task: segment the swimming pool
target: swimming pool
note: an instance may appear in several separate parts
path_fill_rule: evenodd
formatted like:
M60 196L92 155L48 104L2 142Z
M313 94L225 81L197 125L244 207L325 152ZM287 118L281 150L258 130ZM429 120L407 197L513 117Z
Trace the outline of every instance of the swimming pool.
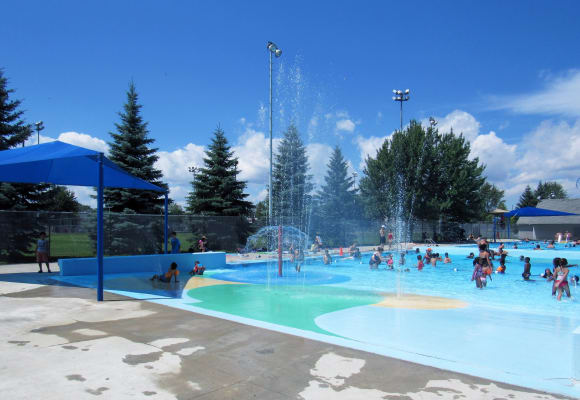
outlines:
M395 263L395 270L386 270L384 264L377 270L369 270L368 254L361 260L335 259L332 265L324 266L319 258L308 260L299 273L286 261L283 277L278 277L276 263L250 262L231 264L226 268L206 271L206 275L183 280L177 285L153 284L142 274L106 276L105 289L129 296L262 327L496 380L579 397L580 388L571 381L579 354L574 355L575 336L573 332L580 324L580 303L575 297L580 295L580 288L571 286L573 298L557 302L551 295L551 285L538 276L551 262L554 251L509 250L506 275L494 275L486 288L480 291L471 280L472 260L465 258L471 249L457 246L434 248L439 253L449 252L453 262L449 264L438 263L436 268L428 265L421 271L416 271L416 255L408 253L406 265L401 268ZM531 256L533 281L522 281L523 264L519 260L520 255ZM93 286L94 276L58 278L82 286ZM556 255L566 257L571 264L580 262L576 252L561 251Z

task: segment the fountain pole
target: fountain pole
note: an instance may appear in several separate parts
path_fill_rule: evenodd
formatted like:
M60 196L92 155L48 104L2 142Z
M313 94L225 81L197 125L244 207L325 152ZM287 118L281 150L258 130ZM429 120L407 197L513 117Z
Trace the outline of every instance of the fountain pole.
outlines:
M283 230L281 224L278 228L278 276L282 277L282 270L283 260L282 256Z

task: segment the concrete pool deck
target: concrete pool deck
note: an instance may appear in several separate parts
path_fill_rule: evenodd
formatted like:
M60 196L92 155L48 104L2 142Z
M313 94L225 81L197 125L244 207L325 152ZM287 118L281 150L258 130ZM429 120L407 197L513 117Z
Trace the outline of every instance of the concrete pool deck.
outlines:
M0 350L2 354L0 392L10 399L25 399L42 396L47 399L77 398L226 399L422 399L556 399L567 398L430 367L250 326L178 309L107 293L105 302L95 302L95 290L64 285L51 281L49 274L37 274L37 264L0 267ZM21 274L20 279L3 279L1 274Z

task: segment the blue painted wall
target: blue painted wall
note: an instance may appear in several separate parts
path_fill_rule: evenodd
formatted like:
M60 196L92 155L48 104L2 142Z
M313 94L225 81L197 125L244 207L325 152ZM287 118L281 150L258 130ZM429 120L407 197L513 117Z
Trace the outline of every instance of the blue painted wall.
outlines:
M207 252L203 253L164 254L129 256L104 257L104 274L145 272L158 273L165 272L170 266L171 262L176 262L182 271L189 271L197 260L208 269L222 268L226 266L226 252ZM90 275L95 275L97 272L97 262L96 258L73 258L71 259L62 259L58 260L61 276Z

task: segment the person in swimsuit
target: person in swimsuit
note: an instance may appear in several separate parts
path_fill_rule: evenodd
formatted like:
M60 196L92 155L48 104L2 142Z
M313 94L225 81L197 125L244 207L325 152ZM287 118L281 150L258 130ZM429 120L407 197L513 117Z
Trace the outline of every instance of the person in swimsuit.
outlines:
M371 269L378 269L378 267L382 261L382 259L379 251L376 251L371 257L369 261L370 270Z
M301 266L304 261L304 253L302 249L300 248L295 250L295 268L296 272L300 272L301 270Z
M206 268L204 266L200 265L200 263L197 259L194 263L194 267L193 268L189 273L191 275L203 275L204 272Z
M332 263L332 258L330 254L328 249L325 249L325 253L323 257L323 263L326 265L328 265Z
M449 263L453 262L452 261L449 256L448 253L445 253L445 257L443 262L446 264Z
M402 252L403 253L400 253L399 265L405 265L406 263L406 259L405 261L406 254Z
M555 285L557 289L558 293L557 300L560 301L564 291L566 292L567 298L571 296L569 287L567 279L569 272L567 260L565 257L560 260L560 265L557 273L555 279Z
M473 263L474 269L472 275L471 281L475 280L476 284L476 287L482 289L485 285L486 287L486 279L479 257L478 257L474 259Z
M423 263L423 259L421 255L417 255L417 268L420 272L422 270L424 265Z
M386 243L386 236L385 227L386 226L382 225L379 231L379 238L380 242L379 245L385 245Z
M389 250L392 246L392 243L394 239L393 233L390 231L388 234L387 238L389 246Z
M497 269L496 272L499 273L504 274L506 270L506 266L505 264L506 260L506 256L507 256L506 252L502 252L501 256L500 257L500 265Z
M522 274L522 276L524 279L525 280L529 280L531 275L531 266L530 259L529 257L525 257L524 262L525 260L524 266L524 270Z
M154 275L149 279L153 281L155 280L159 280L161 282L170 283L172 278L174 278L175 282L179 282L178 278L179 272L177 264L174 262L172 262L170 268L165 274L159 275Z
M553 274L550 268L546 268L543 274L541 274L541 277L546 279L548 281L553 280Z
M40 233L40 238L37 242L36 253L36 259L39 266L39 270L38 273L42 273L42 263L45 263L47 268L47 273L51 273L49 262L49 243L46 239L46 235L45 231Z

